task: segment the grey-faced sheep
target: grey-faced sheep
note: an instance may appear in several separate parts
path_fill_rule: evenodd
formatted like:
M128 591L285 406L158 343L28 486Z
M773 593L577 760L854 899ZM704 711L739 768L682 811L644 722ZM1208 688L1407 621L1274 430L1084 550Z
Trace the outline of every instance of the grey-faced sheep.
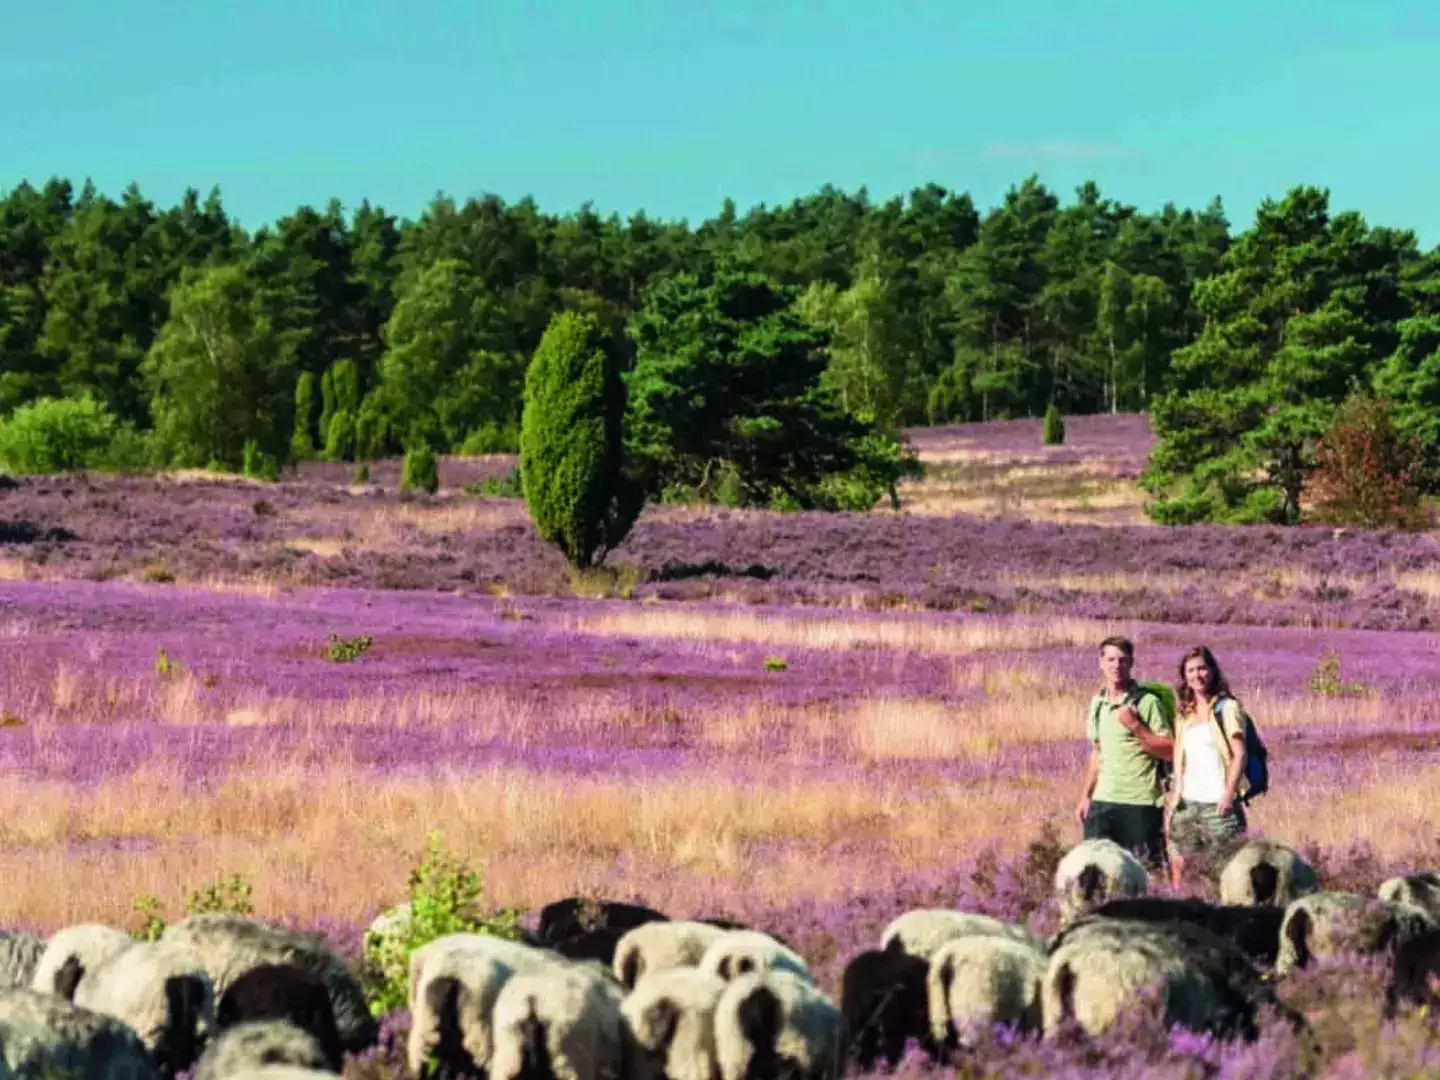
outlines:
M729 931L704 922L692 921L650 922L627 932L618 942L613 961L613 971L624 987L633 988L642 976L666 968L698 965L709 946Z
M813 982L813 977L807 964L797 953L762 932L750 930L725 932L707 948L698 966L719 976L726 981L754 972L785 971L806 981Z
M1069 922L1100 905L1114 899L1144 896L1148 892L1149 880L1145 867L1135 856L1113 841L1106 839L1088 839L1075 846L1059 861L1054 878L1054 889L1060 899L1062 921Z
M411 954L409 1001L412 1023L407 1046L407 1061L413 1075L448 1077L464 1074L487 1074L493 1047L491 1014L502 987L515 973L536 971L565 962L553 954L515 942L479 934L453 934L431 941Z
M848 1036L848 1056L863 1071L869 1071L881 1058L893 1068L903 1056L909 1039L914 1039L933 1057L936 1049L930 1035L926 982L929 965L927 961L896 948L880 950L868 950L853 957L845 968L842 981L841 1010Z
M1236 1034L1255 1038L1255 1014L1258 1003L1273 1000L1250 961L1234 946L1201 927L1179 922L1153 923L1092 917L1072 925L1059 936L1050 956L1041 989L1042 1022L1047 1038L1073 1022L1092 1035L1105 1031L1122 1014L1140 1007L1145 993L1155 994L1148 1005L1159 1010L1164 1023L1229 1037Z
M243 1070L276 1065L285 1065L328 1073L340 1071L331 1067L324 1050L312 1034L284 1021L252 1021L223 1029L212 1039L197 1063L193 1075L193 1080L227 1080Z
M1215 905L1196 898L1142 897L1112 901L1096 909L1095 916L1151 922L1181 921L1201 926L1232 942L1256 964L1266 967L1275 965L1279 947L1281 926L1285 913L1284 909L1270 906Z
M200 956L172 943L138 943L106 960L93 970L84 972L73 997L77 1006L120 1020L136 1032L163 1074L172 1074L188 1070L194 1063L214 1023L214 992Z
M1034 943L1027 929L991 916L948 909L918 909L903 914L890 922L881 934L881 948L900 951L927 961L948 941L967 936L996 936L1029 943Z
M23 1078L71 1075L86 1080L157 1080L158 1075L150 1057L136 1033L120 1021L80 1007L52 993L23 988L0 990L0 1043L5 1064L12 1075Z
M327 985L344 1051L358 1054L378 1039L378 1025L371 1015L359 982L342 959L321 939L260 921L233 915L206 914L192 915L167 927L160 940L189 948L199 955L210 977L217 996L222 996L232 983L249 970L267 964L288 964L316 973Z
M1320 888L1317 875L1298 853L1289 847L1274 841L1254 840L1241 847L1225 865L1218 880L1221 904L1250 906L1267 905L1284 908L1299 897L1316 892Z
M110 958L126 950L136 943L132 935L111 926L95 923L83 923L62 928L51 935L35 968L29 985L35 990L69 999L73 998L80 976L86 971L93 971Z
M1042 1025L1040 989L1047 966L1047 955L1031 944L1000 936L973 936L954 939L941 947L931 959L927 977L927 997L931 1038L942 1058L966 1042L975 1030L1001 1024L1014 1025L1021 1031L1039 1031Z
M712 1080L716 1065L713 1012L728 983L717 976L693 967L676 967L659 970L642 977L622 1003L621 1012L630 1035L631 1048L630 1076L635 1080Z
M1394 1018L1402 1004L1440 1011L1440 930L1431 930L1408 939L1396 948L1391 979L1387 987L1385 1013L1388 1018Z
M716 1005L715 1034L719 1080L837 1080L844 1073L846 1034L841 1012L814 986L784 970L744 975L732 981Z
M1432 921L1440 925L1440 874L1426 873L1393 878L1386 881L1379 887L1378 896L1387 902L1406 905L1425 912Z
M220 1030L259 1021L285 1021L313 1037L324 1053L322 1066L339 1073L343 1064L343 1050L328 989L324 981L316 974L287 964L259 966L247 972L230 985L221 996L216 1006L215 1025Z
M494 1048L490 1064L490 1080L619 1080L626 1069L626 1029L621 1013L622 993L614 983L580 967L556 966L541 971L516 974L505 983L494 1005L492 1021Z
M0 931L0 988L31 987L35 971L46 946L46 942L36 935L22 931Z
M1276 972L1282 974L1294 968L1306 968L1313 959L1322 959L1345 953L1366 955L1395 950L1409 939L1435 927L1424 913L1408 906L1392 904L1374 897L1348 892L1319 892L1299 898L1287 907L1280 934L1280 948L1276 964Z

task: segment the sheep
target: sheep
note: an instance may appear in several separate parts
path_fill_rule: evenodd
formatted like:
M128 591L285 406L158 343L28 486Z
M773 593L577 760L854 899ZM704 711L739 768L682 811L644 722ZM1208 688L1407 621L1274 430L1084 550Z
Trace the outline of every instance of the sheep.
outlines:
M495 1002L491 1023L494 1045L490 1063L490 1080L619 1080L626 1071L626 1029L621 1013L622 991L610 981L580 967L555 965L545 970L515 974L503 986Z
M28 987L32 985L35 970L47 944L36 935L22 931L0 931L0 988Z
M892 1068L903 1058L908 1039L915 1038L933 1057L934 1047L930 1036L926 993L927 961L897 949L865 951L853 957L845 968L842 981L841 1012L849 1037L848 1056L866 1072L882 1057Z
M1379 898L1392 903L1408 905L1426 913L1431 920L1440 924L1440 874L1424 873L1388 879L1380 886L1378 892Z
M29 986L36 991L55 994L68 1000L72 999L83 972L94 970L107 960L135 945L135 939L128 933L105 924L83 923L62 928L52 935L36 965Z
M729 931L707 923L695 921L650 922L627 932L618 942L612 964L615 975L627 989L632 989L642 975L670 967L697 966L710 945Z
M0 1047L4 1065L16 1077L74 1076L89 1080L156 1080L157 1074L149 1054L137 1034L121 1021L84 1009L53 993L29 988L0 989Z
M172 943L135 943L128 949L106 960L92 971L83 972L73 999L76 1006L122 1021L135 1031L161 1071L171 1075L191 1068L214 1023L213 987L198 954Z
M1091 917L1075 923L1060 935L1049 957L1041 988L1042 1029L1049 1039L1074 1022L1091 1035L1102 1033L1124 1013L1133 1010L1141 994L1152 990L1167 1026L1177 1024L1226 1038L1239 1033L1248 1039L1256 1038L1255 1015L1259 1002L1275 1003L1274 996L1260 980L1257 970L1237 948L1202 927L1182 922L1158 923Z
M197 1063L193 1075L193 1080L229 1080L243 1070L276 1065L285 1065L332 1074L340 1070L331 1065L327 1054L315 1036L284 1020L246 1021L221 1030L209 1044Z
M518 972L530 972L566 963L559 957L520 943L480 934L451 934L428 943L413 952L410 963L409 1008L413 1019L407 1046L407 1061L412 1074L423 1077L432 1058L438 1076L487 1072L492 1052L491 1013L504 983Z
M613 901L569 897L546 905L540 911L536 936L539 944L551 947L591 931L606 929L626 931L651 922L669 921L669 916L644 906Z
M281 1063L256 1066L244 1066L225 1076L224 1080L334 1080L334 1074L297 1065Z
M1054 890L1060 897L1062 922L1068 923L1101 904L1117 898L1132 898L1147 895L1149 883L1148 874L1144 866L1135 856L1115 842L1107 839L1088 839L1075 846L1061 860L1054 875Z
M707 948L698 965L701 969L717 974L726 981L756 971L784 970L808 982L814 981L808 966L798 954L762 932L750 930L726 931Z
M966 936L1000 936L1024 942L1032 941L1027 929L990 916L947 909L918 909L903 914L890 922L881 934L881 948L900 951L928 962L939 948L949 941Z
M1395 952L1392 974L1386 990L1385 1015L1387 1019L1394 1019L1401 1005L1406 1004L1440 1013L1440 930L1430 930L1410 938L1399 945Z
M1274 841L1253 840L1241 847L1223 868L1219 881L1220 900L1221 904L1250 906L1269 905L1284 908L1299 897L1319 891L1319 882L1316 873L1293 849Z
M1023 1031L1038 1031L1041 1027L1040 990L1048 959L1037 946L1001 936L968 936L949 941L936 952L929 962L926 984L930 1036L939 1056L946 1057L976 1029L1011 1023Z
M344 1052L357 1054L376 1042L379 1031L357 979L342 959L319 938L241 916L217 914L191 915L167 927L160 940L188 947L201 957L217 996L222 996L233 982L248 971L261 965L287 963L314 973L326 982Z
M1095 910L1094 914L1101 917L1156 922L1176 920L1199 925L1232 942L1256 964L1265 967L1274 967L1279 950L1280 930L1285 914L1285 909L1269 906L1214 905L1195 898L1143 897L1111 901Z
M322 1066L339 1073L343 1063L343 1049L328 990L323 980L316 974L288 964L258 966L242 975L226 989L216 1006L215 1025L220 1030L261 1021L285 1021L313 1037L323 1051Z
M1396 949L1405 941L1435 927L1420 910L1360 894L1344 892L1317 892L1297 899L1287 907L1280 934L1280 947L1275 970L1281 975L1293 969L1307 967L1312 959L1324 959L1343 953L1373 954Z
M632 1046L631 1077L635 1080L712 1080L716 1064L714 1033L714 1009L728 984L718 976L692 967L667 968L643 976L622 1003L621 1010Z
M842 1013L813 985L786 970L749 973L732 980L716 1005L715 1036L719 1080L777 1080L781 1076L794 1080L837 1080L843 1074L846 1037Z

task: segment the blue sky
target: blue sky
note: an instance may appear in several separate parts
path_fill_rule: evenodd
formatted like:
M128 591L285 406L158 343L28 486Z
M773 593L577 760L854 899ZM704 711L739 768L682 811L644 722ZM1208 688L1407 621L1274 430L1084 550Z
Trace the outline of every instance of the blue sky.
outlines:
M348 0L0 0L0 189L59 173L115 193L133 179L158 203L172 204L186 187L220 186L227 207L249 228L335 195L350 208L365 196L402 216L416 216L434 193L533 195L545 210L565 211L591 199L600 210L704 219L730 194L740 207L785 201L829 183L886 197L932 179L990 205L1031 171L1066 197L1087 177L1112 196L1151 210L1170 200L1195 207L1220 194L1233 223L1247 225L1259 200L1301 182L1330 187L1334 206L1359 209L1374 223L1413 228L1427 247L1440 241L1440 2L1181 0L884 0L880 2L655 0L607 3L552 0Z

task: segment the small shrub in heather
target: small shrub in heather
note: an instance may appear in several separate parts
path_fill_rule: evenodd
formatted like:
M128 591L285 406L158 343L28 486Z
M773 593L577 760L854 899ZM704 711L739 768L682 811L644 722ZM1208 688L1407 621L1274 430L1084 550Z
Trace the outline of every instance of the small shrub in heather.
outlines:
M419 444L405 453L401 488L406 491L422 490L433 494L439 487L437 458L434 451L426 444Z
M503 909L482 915L483 875L445 850L439 831L429 832L425 857L409 876L408 918L397 919L388 933L366 935L364 953L370 1008L375 1017L404 1006L407 1000L410 955L421 946L440 937L456 933L480 933L518 941L520 910Z
M371 637L367 635L360 635L350 638L343 638L332 632L327 649L327 656L332 662L339 663L353 662L366 652L373 643Z
M1044 418L1042 440L1044 445L1058 445L1063 444L1065 437L1065 425L1057 407L1052 403L1047 408Z
M1346 681L1341 678L1340 654L1333 648L1325 651L1311 675L1308 684L1312 693L1324 697L1343 697L1362 696L1368 689L1363 683L1356 681Z
M252 439L245 442L243 450L243 472L246 477L271 481L278 479L279 473L279 460L273 455L262 451L257 441Z

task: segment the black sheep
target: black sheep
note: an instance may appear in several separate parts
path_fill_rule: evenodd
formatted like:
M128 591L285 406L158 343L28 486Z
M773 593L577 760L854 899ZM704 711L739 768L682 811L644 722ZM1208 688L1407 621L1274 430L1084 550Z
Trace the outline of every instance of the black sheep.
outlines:
M608 929L625 931L652 921L668 921L667 915L644 906L614 901L570 897L547 904L541 909L536 932L533 936L537 944L551 948L593 930Z
M1097 916L1158 923L1178 921L1200 926L1231 942L1257 964L1273 968L1278 955L1281 928L1286 909L1267 905L1218 905L1192 898L1140 897L1118 899L1107 903L1094 910Z
M332 1003L326 984L318 975L289 964L266 964L251 969L229 986L221 996L216 1007L216 1029L221 1030L243 1023L266 1020L284 1020L307 1032L315 1038L334 1071L339 1072L343 1064L343 1050Z
M1405 940L1395 951L1392 977L1387 989L1385 1013L1388 1018L1393 1018L1402 1003L1440 1011L1440 930L1431 930Z
M849 1056L861 1070L869 1071L881 1057L893 1068L903 1056L908 1038L914 1037L933 1058L935 1050L929 1030L926 983L928 965L926 961L897 950L867 950L850 959L843 974L841 1010L850 1040Z

